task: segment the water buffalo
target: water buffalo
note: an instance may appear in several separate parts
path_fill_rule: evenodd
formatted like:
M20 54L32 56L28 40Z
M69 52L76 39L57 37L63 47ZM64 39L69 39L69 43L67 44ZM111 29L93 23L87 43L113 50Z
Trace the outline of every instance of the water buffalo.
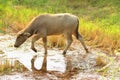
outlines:
M82 37L79 33L78 30L79 24L79 20L77 16L67 13L63 13L59 14L43 14L38 16L34 18L26 28L19 32L15 43L14 46L17 47L18 47L26 41L29 37L33 36L32 40L31 49L36 52L37 52L37 51L34 46L34 43L40 38L42 38L44 44L45 54L45 58L47 54L47 36L52 35L56 35L63 34L65 37L67 41L67 43L65 49L63 50L63 54L65 55L67 51L67 50L71 44L73 40L72 38L72 34L80 41L87 53L88 51L88 50L84 42ZM41 68L45 70L47 69L45 68Z

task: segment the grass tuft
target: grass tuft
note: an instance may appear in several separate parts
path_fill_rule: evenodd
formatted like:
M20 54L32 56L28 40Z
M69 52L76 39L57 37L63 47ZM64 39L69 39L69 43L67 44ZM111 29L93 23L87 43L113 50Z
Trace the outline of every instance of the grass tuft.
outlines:
M18 61L16 59L15 61L10 59L4 59L6 60L2 60L0 63L0 75L7 74L11 74L13 72L18 71L19 72L28 70Z

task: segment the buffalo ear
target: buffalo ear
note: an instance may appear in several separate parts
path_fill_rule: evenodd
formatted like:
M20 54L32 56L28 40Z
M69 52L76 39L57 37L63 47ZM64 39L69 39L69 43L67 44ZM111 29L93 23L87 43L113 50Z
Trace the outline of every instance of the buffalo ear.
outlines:
M32 35L30 33L26 32L24 34L25 36L30 37Z

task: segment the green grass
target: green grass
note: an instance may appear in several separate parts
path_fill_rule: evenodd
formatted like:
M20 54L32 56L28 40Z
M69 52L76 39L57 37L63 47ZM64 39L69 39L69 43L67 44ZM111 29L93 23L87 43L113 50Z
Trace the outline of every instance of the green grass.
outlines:
M80 26L79 30L81 34L85 37L85 39L89 45L91 45L97 47L107 48L108 49L107 51L115 50L120 48L120 8L120 0L98 0L100 1L94 0L74 0L76 1L70 0L36 0L0 0L0 32L9 32L14 31L12 32L17 32L25 27L29 22L32 18L40 14L47 13L65 13L65 12L74 14L80 17Z

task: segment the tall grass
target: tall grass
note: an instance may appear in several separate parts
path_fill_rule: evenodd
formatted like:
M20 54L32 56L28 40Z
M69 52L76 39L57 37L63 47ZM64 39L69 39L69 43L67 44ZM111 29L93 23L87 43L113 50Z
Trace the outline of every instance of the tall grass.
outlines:
M120 0L98 0L100 1L92 0L74 0L76 1L70 0L36 0L0 0L0 32L10 32L12 31L17 32L22 29L28 24L31 19L37 15L44 13L63 13L67 12L68 13L72 13L80 17L80 26L79 30L81 34L85 37L86 43L95 47L99 47L104 48L108 51L112 51L115 49L119 49L120 47L120 21L120 7ZM51 44L53 40L53 45L55 44L54 42L59 40L56 39L58 38L53 37L53 39L51 38L50 40ZM58 45L57 43L56 45ZM63 44L64 46L64 43Z

